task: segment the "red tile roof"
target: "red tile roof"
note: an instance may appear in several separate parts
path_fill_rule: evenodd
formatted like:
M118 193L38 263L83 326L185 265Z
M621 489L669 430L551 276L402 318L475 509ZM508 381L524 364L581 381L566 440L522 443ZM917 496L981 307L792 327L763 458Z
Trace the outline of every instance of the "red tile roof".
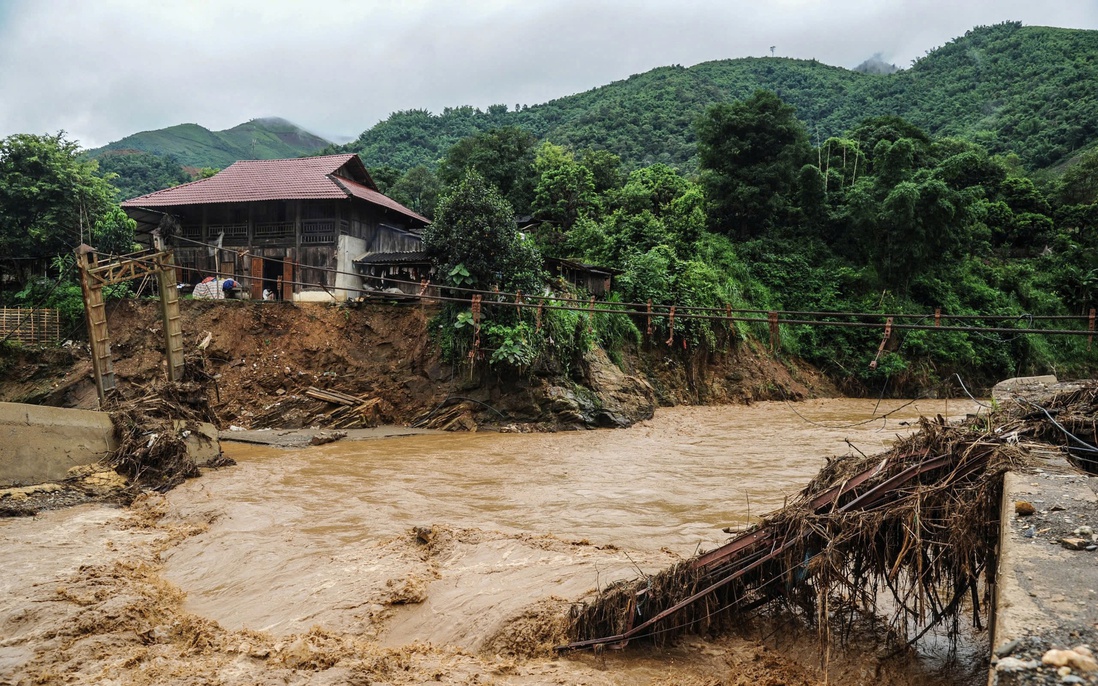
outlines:
M356 154L343 154L315 157L269 160L242 160L233 164L209 178L158 191L122 202L123 208L165 208L175 206L284 200L314 200L358 198L391 210L425 223L429 223L427 219L364 184L334 174L338 171L361 177L363 181L373 183Z
M399 212L417 219L426 224L431 223L428 219L414 212L376 190L345 178L332 176L332 180L344 189L351 195L383 207Z

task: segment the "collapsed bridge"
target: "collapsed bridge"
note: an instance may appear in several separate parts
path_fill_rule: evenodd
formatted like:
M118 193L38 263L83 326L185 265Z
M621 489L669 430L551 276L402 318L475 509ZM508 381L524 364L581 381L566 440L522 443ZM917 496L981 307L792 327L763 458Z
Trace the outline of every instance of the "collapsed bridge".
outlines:
M635 639L663 644L682 634L727 630L751 612L767 606L783 607L821 627L821 635L847 637L860 619L883 620L890 635L911 643L942 622L952 622L951 633L955 637L961 616L969 614L974 627L982 628L991 606L999 555L1000 511L1004 473L1034 463L1034 453L1069 448L1071 461L1087 466L1093 458L1098 410L1098 385L1092 384L1036 404L1021 399L1008 409L995 408L950 426L940 417L922 420L921 430L882 455L833 459L794 501L720 547L680 563L660 573L603 588L594 600L573 608L571 618L572 641L557 650L624 646Z

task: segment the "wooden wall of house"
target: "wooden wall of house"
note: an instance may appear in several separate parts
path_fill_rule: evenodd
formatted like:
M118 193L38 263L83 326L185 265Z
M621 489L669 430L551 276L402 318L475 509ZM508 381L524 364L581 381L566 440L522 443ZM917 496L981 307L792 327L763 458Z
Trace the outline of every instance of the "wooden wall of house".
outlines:
M384 208L358 201L280 201L215 204L177 208L176 212L181 224L180 235L174 242L180 282L195 285L208 276L231 277L240 281L254 298L260 298L265 288L277 290L276 271L283 277L284 288L280 296L286 299L304 291L336 292L337 275L331 271L338 268L339 236L351 236L366 246L362 251L348 257L346 269L351 270L350 261L364 253L421 251L422 240L402 229L407 218ZM222 249L211 255L209 248L194 242L215 243L222 234Z
M368 241L370 252L402 252L420 250L420 240L403 230L407 218L381 207L350 201L272 201L268 202L221 204L180 207L175 211L182 225L180 246L193 245L190 241L213 242L224 231L223 245L238 247L259 245L289 247L334 243L338 235L348 235Z
M308 290L331 290L335 283L335 274L330 271L336 268L336 251L333 245L294 247L253 246L243 254L236 250L221 250L211 257L207 248L174 248L179 282L195 285L208 276L239 279L254 298L262 297L264 270L261 260L282 263L281 273L292 293Z
M296 262L298 266L298 275L295 280L303 282L297 286L296 291L307 290L325 289L330 290L334 288L336 275L330 270L336 270L336 249L334 245L303 247L296 249ZM323 288L318 284L323 284Z
M424 250L421 239L406 232L383 224L376 224L372 230L362 237L366 242L366 253L412 252Z

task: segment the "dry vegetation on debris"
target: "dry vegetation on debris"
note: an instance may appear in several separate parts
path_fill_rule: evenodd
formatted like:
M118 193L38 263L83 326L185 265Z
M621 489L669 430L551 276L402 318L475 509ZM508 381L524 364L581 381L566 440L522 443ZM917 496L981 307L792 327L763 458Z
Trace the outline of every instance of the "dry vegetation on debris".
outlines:
M842 642L866 621L878 622L893 642L908 643L944 621L953 637L965 612L977 629L987 623L990 585L995 571L1002 473L1027 463L1027 447L1089 443L1097 444L1098 385L1092 384L1038 403L1021 400L951 427L940 419L922 421L921 431L882 455L849 457L832 460L793 502L723 547L683 562L659 574L620 584L573 610L571 632L574 647L623 643L637 637L663 644L684 633L704 633L738 626L746 615L761 608L772 613L792 612L818 629L822 640Z
M210 441L202 432L200 424L204 422L217 425L218 419L209 402L207 387L209 376L204 370L204 358L192 353L186 360L183 379L177 382L156 381L146 386L126 389L133 395L126 397L121 391L110 394L105 408L110 414L119 445L105 461L109 467L128 478L135 487L168 490L199 474L198 464L187 443L187 437L193 435L196 440ZM229 464L222 459L216 459L210 466Z

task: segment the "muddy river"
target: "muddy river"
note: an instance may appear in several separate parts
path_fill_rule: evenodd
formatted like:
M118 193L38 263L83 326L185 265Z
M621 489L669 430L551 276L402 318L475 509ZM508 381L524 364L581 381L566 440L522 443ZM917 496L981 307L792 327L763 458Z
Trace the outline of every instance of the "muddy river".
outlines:
M816 635L788 626L776 630L746 629L743 636L687 640L672 649L633 648L614 654L555 656L548 648L561 637L561 613L572 602L616 580L655 570L729 539L723 528L743 526L798 492L831 455L878 452L912 429L919 414L957 416L976 410L972 402L825 400L791 404L659 409L655 418L630 429L549 434L439 434L336 443L296 451L230 442L222 446L238 465L205 474L164 496L149 496L129 510L84 506L0 524L0 683L422 683L575 683L608 684L824 683ZM925 683L939 656L883 663L872 649L830 656L830 683Z

